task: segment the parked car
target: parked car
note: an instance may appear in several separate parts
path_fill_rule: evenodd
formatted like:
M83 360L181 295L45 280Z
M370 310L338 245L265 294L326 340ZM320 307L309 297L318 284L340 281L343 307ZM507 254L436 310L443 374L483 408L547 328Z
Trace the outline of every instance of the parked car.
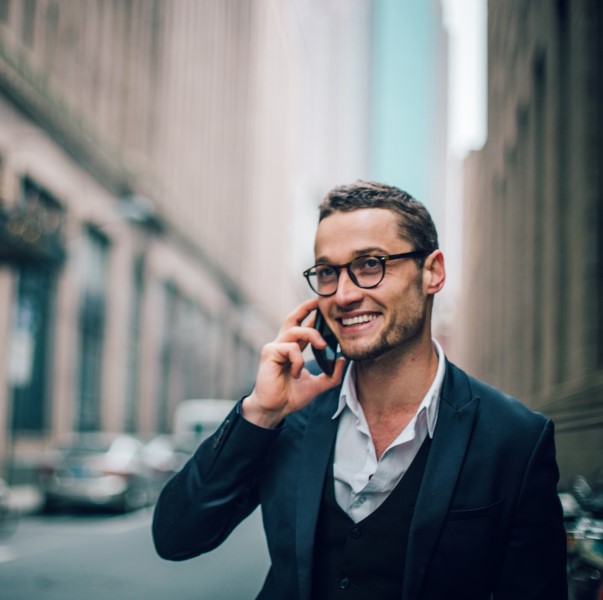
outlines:
M86 432L77 434L49 449L45 455L39 473L39 483L44 500L44 508L49 511L61 505L72 507L89 507L108 508L125 512L146 506L152 501L151 472L143 457L143 442L130 434L111 434L96 432Z
M17 509L14 505L11 496L11 491L9 487L3 479L0 479L0 541L13 535L17 527L19 519L19 514Z
M235 405L237 401L220 399L190 399L181 401L175 410L173 434L180 446L193 452L197 445L214 433Z
M149 470L152 483L152 500L155 500L164 485L175 473L179 471L191 455L191 448L185 448L173 435L165 434L159 434L145 443L142 452L143 459Z

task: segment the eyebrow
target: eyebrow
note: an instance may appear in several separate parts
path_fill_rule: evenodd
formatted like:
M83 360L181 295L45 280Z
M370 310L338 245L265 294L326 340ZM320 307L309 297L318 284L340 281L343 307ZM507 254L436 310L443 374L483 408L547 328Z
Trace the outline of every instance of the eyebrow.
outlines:
M353 259L359 256L370 255L375 255L377 256L388 255L392 253L387 251L380 247L375 246L373 247L369 247L363 248L356 250L352 253ZM331 265L336 263L330 260L326 257L322 256L315 259L316 263L314 264L327 264Z

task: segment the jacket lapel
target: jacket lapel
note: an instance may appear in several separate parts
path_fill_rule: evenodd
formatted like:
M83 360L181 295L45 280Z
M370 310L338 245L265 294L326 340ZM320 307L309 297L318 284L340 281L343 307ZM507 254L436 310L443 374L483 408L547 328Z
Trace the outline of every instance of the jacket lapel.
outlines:
M429 455L410 530L406 563L403 600L417 600L428 565L451 503L454 490L471 435L478 405L478 399L472 397L468 379L464 373L447 362L445 379L440 400L437 423Z
M313 403L301 446L297 500L296 544L300 598L309 600L311 593L311 576L315 530L319 512L325 476L329 465L329 459L336 434L338 421L332 419L339 397L340 385L317 398Z

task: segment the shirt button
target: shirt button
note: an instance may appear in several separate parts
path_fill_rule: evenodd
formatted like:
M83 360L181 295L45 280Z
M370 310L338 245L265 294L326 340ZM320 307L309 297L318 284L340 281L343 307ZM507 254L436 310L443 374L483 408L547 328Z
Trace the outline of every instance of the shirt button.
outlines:
M360 504L364 504L366 500L366 497L362 496L361 495L358 499L358 503Z
M359 527L355 526L356 527L353 527L350 533L351 538L354 539L359 539L361 536L361 532Z
M345 590L349 588L351 583L349 578L347 577L345 577L340 580L339 585L340 589Z

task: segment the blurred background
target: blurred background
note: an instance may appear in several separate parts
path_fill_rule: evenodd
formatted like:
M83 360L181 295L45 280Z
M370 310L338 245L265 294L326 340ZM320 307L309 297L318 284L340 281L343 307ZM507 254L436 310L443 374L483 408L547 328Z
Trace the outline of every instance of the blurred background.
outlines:
M283 317L310 293L300 273L311 264L318 203L333 185L374 178L403 188L428 205L438 226L449 272L447 288L436 301L436 335L454 363L555 419L562 484L581 474L594 478L603 463L603 73L603 6L596 0L0 0L0 474L11 487L37 486L46 450L72 434L98 431L127 434L144 442L171 434L181 401L200 398L237 399L252 385L260 347L274 336Z

